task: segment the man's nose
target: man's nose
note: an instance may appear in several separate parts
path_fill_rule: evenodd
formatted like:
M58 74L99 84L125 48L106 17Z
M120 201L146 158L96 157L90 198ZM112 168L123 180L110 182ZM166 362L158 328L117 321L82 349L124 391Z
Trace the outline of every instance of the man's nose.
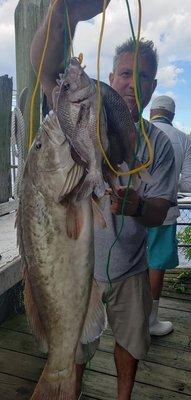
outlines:
M133 89L134 91L134 78L132 73L132 77L131 75L128 79L128 84L129 88Z

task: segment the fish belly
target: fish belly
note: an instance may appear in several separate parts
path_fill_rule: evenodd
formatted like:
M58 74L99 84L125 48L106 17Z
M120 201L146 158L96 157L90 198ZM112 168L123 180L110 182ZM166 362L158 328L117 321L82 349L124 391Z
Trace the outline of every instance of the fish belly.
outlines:
M93 242L93 223L90 199L86 199L79 202L83 216L83 226L80 234L77 240L69 238L66 231L66 210L63 206L54 204L54 207L46 204L41 209L37 211L36 202L28 207L24 224L26 232L23 232L25 255L27 266L27 274L35 304L44 329L48 348L48 358L43 378L47 382L56 384L56 382L61 383L65 380L70 379L73 373L75 360L75 354L77 346L82 330L87 311L92 284L94 255Z

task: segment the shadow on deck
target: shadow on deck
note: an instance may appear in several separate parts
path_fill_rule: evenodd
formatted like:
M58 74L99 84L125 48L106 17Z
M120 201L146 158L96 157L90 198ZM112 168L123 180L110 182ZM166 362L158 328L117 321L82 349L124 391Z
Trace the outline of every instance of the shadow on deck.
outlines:
M171 297L165 297L161 298L160 315L161 319L169 319L173 322L174 330L172 334L159 338L153 338L151 347L146 359L140 362L133 393L132 400L182 400L191 399L191 303L190 301L191 297L189 293L177 294L171 291L166 287L163 293ZM29 400L44 365L45 361L43 356L39 351L34 339L28 327L25 315L18 315L4 322L0 328L0 400ZM89 366L85 374L83 391L84 393L83 400L89 400L97 399L104 400L112 400L116 399L116 372L113 359L114 340L111 331L108 329L101 338L100 348L96 353ZM175 276L173 271L171 276Z

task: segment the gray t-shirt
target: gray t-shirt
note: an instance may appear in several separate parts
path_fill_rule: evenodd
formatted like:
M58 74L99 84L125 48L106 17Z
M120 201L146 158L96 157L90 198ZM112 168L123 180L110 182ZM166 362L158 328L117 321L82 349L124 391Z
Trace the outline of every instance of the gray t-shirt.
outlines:
M191 192L191 138L187 135L168 123L164 122L160 118L152 123L157 126L157 128L162 130L166 134L167 134L172 144L174 150L175 160L176 177L177 185L177 191L179 185L179 191L186 192ZM178 206L170 208L167 214L167 216L163 224L164 225L170 225L176 223L177 218L180 214Z
M142 198L161 198L176 202L176 180L175 175L174 152L170 141L166 135L152 124L145 120L145 128L153 149L154 155L154 160L152 164L148 169L153 179L152 185L141 182L138 192ZM146 245L147 233L146 228L138 223L137 219L132 217L124 217L124 225L120 236L113 247L111 253L108 271L110 280L119 280L134 275L147 269ZM109 251L116 238L116 234L121 226L122 217L112 215L110 211L110 199L107 194L101 201L101 207L108 226L104 229L95 226L95 278L100 281L108 282L107 267L106 269L108 259ZM147 145L142 137L138 157L143 164L148 160L148 156ZM122 183L127 185L127 179L123 179Z

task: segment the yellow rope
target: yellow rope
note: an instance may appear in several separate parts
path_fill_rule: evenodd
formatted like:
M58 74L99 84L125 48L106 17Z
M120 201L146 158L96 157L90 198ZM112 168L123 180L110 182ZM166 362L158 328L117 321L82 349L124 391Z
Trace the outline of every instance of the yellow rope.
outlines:
M35 87L31 98L30 108L29 119L29 140L28 147L30 148L32 144L33 140L33 135L34 105L35 99L38 89L40 81L42 70L46 52L48 45L50 33L50 29L51 25L53 11L58 0L55 0L50 7L47 30L46 36L45 43L41 59L38 71L37 76ZM66 14L68 27L70 42L70 50L73 56L74 53L73 48L73 43L71 31L69 18L67 5L66 0L65 0ZM83 60L83 57L80 53L80 56Z
M31 99L30 107L29 122L29 148L31 147L33 140L33 128L34 108L34 103L38 88L40 81L41 74L44 61L45 55L47 49L49 38L51 21L52 19L52 14L55 6L58 0L55 0L52 4L50 10L48 21L48 24L46 37L45 44L42 55L39 67L37 76L36 83Z

